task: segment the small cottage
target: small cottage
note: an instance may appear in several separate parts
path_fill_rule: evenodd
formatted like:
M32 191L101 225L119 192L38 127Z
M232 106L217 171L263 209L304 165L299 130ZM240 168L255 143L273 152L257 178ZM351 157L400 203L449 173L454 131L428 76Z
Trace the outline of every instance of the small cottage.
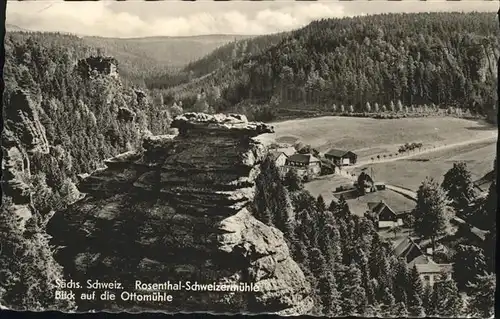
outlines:
M330 149L329 151L324 154L324 157L329 160L330 160L338 166L345 166L352 165L356 164L357 160L357 155L351 151L335 149Z
M437 282L444 280L450 280L452 277L452 273L453 269L452 264L438 264L431 260L425 264L415 264L415 267L423 283L432 286Z
M405 261L408 267L412 267L416 264L427 263L429 262L428 258L423 251L420 246L416 243L414 239L409 236L401 241L394 249L394 254L399 258L403 258Z
M298 175L302 177L314 177L320 175L321 171L321 161L317 158L310 154L295 154L290 156L286 160L286 165L287 169L295 169Z
M383 201L377 202L371 202L367 204L369 211L378 217L378 229L387 228L398 226L403 226L403 217L409 213L407 212L396 212L390 207Z
M288 157L284 152L280 151L274 151L269 154L270 157L274 162L277 168L278 167L283 167L286 163L286 161Z

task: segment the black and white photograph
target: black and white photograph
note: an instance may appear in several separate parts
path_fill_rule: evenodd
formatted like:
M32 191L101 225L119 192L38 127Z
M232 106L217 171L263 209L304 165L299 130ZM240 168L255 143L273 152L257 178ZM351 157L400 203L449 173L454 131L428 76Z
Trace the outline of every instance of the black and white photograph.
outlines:
M121 313L185 313L335 317L424 318L495 318L496 282L497 160L500 52L500 3L496 1L363 1L135 1L8 1L3 2L5 13L2 56L3 110L0 233L0 308L2 312Z

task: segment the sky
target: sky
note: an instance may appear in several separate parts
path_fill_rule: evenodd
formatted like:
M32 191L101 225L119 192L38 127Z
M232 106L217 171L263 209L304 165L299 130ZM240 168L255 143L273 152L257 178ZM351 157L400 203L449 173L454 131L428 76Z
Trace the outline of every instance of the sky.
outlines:
M266 34L297 29L317 19L396 12L461 11L483 11L498 12L500 2L481 0L444 1L430 0L426 1L404 0L396 2L383 0L336 1L332 0L299 2L287 0L261 1L231 1L217 2L210 0L186 1L170 0L147 2L141 0L115 1L100 1L64 2L60 0L47 0L17 1L9 0L7 4L6 23L34 31L55 31L86 35L109 37L186 36L213 34L242 34L255 35Z

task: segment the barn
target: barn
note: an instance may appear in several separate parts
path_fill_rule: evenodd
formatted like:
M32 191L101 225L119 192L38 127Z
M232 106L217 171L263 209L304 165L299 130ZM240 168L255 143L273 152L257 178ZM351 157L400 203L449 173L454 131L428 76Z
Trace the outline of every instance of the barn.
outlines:
M388 228L398 226L403 226L403 217L409 213L407 212L396 212L387 205L383 200L379 202L371 202L367 204L369 210L378 217L378 225L379 229L384 228Z
M352 165L356 164L357 160L357 156L354 152L346 150L334 149L330 149L329 151L324 154L325 158L332 161L333 162L338 166L345 166Z

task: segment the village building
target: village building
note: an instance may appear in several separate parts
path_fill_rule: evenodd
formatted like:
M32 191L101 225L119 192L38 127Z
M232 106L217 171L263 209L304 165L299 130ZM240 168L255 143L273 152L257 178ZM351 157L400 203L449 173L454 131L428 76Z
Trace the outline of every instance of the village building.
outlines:
M432 251L428 249L426 253L415 241L415 239L408 236L401 241L394 249L393 252L398 258L402 258L406 263L408 269L415 267L423 283L432 286L437 282L443 279L451 279L453 269L452 264L439 264L433 261L431 257Z
M380 229L385 228L389 228L403 225L403 217L409 213L405 211L400 212L396 212L386 203L382 200L379 202L369 202L367 205L370 212L375 215L378 219L378 228Z
M321 161L317 158L310 154L294 154L287 158L285 166L287 170L292 169L296 171L298 176L311 178L320 175L321 171Z
M285 166L286 162L286 161L288 158L288 157L284 152L280 151L274 151L269 153L270 158L273 160L276 166L277 167L281 167Z
M342 150L336 149L330 149L329 151L324 154L324 157L329 160L330 160L338 166L345 166L352 165L356 164L357 160L357 155L351 151Z
M428 263L429 261L428 257L425 254L421 247L416 243L414 239L408 236L402 240L394 249L394 254L399 258L404 259L406 263L409 268L413 267L416 264Z
M452 277L453 268L452 264L439 264L429 259L429 262L424 264L415 264L415 267L424 285L430 285L431 287L437 282L444 280L450 280Z

